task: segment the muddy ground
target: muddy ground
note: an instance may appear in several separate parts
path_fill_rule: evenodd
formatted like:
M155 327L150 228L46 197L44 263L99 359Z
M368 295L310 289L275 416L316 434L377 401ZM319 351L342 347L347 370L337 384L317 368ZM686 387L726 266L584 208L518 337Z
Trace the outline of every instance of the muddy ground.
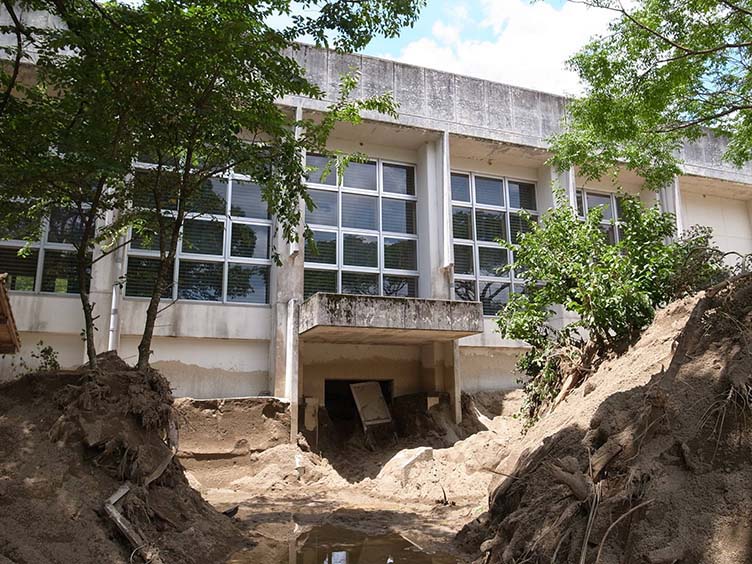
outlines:
M282 404L270 399L209 401L177 400L183 423L180 457L191 483L213 505L221 510L240 505L234 522L258 545L238 554L233 562L288 562L290 544L314 527L326 524L365 532L372 536L394 531L428 552L450 553L457 562L469 561L469 556L456 550L452 541L462 526L487 510L488 489L497 461L505 455L508 441L519 433L520 424L512 416L519 410L520 392L516 391L464 397L464 425L453 425L446 402L426 412L420 408L422 396L400 399L403 408L412 403L412 411L398 420L400 433L397 444L385 441L374 451L367 449L361 431L324 437L321 453L284 443L289 417ZM400 467L401 461L418 458L406 469Z

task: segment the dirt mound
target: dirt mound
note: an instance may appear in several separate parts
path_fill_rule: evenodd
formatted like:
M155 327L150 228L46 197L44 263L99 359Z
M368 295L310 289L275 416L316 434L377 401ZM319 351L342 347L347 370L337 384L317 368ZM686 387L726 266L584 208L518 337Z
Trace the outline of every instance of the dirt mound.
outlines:
M510 453L499 463L490 491L489 512L466 526L456 540L470 551L481 551L484 563L676 563L752 563L752 530L747 519L752 512L752 371L752 275L715 288L700 297L683 299L662 310L637 344L620 357L607 359L583 386L510 446Z
M229 518L215 511L189 486L182 468L165 442L170 430L172 399L167 381L154 371L136 372L115 356L102 355L98 369L32 374L0 387L0 561L18 564L130 562L140 561L137 554L107 516L103 503L125 482L131 488L115 507L163 562L199 563L220 561L244 543L242 535Z
M260 398L253 398L205 400L182 398L175 400L175 407L179 414L180 425L182 430L179 456L184 457L205 457L236 456L262 451L287 442L290 435L290 425L289 404L274 398Z

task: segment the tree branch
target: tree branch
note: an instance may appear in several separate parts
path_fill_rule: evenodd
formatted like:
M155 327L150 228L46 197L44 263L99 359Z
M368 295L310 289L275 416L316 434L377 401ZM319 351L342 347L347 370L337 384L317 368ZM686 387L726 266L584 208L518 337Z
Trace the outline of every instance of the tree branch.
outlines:
M17 50L13 65L13 70L7 87L3 95L2 101L0 103L0 116L2 116L6 109L17 81L20 70L21 62L23 54L23 26L15 12L14 7L10 0L3 0L3 5L8 12L13 22L17 46Z

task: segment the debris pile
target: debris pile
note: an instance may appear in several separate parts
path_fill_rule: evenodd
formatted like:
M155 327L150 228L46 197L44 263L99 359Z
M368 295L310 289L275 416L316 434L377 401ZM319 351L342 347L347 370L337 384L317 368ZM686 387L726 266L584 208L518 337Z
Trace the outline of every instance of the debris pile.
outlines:
M0 507L0 562L18 564L129 562L141 561L195 563L218 562L247 542L231 519L217 512L191 488L175 455L172 397L166 380L155 371L137 372L114 355L100 355L98 368L31 374L0 387Z
M458 534L457 543L487 564L528 562L581 563L724 563L752 561L752 527L747 516L752 515L752 351L752 276L747 275L720 285L699 296L680 300L659 312L654 323L634 346L621 356L608 359L552 413L543 418L527 434L508 445L509 452L498 465L490 488L489 511L468 525Z

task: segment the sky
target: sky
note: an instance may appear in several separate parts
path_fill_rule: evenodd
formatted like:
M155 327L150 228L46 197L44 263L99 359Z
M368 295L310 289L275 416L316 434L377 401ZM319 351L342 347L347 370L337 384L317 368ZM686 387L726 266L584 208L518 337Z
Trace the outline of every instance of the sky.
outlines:
M363 50L365 54L557 94L576 95L583 92L576 74L566 68L566 61L593 36L606 33L609 21L614 13L562 0L429 0L414 27L403 31L398 38L376 38Z

